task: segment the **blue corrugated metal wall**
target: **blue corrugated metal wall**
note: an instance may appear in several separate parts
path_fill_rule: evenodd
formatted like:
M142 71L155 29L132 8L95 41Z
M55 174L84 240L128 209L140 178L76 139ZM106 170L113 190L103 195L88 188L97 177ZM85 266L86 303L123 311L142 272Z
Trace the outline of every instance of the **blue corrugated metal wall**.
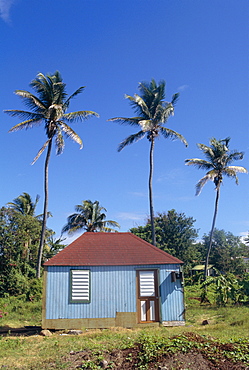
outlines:
M136 269L159 269L159 288L161 300L161 306L160 308L162 321L166 321L183 320L183 290L179 279L175 282L171 283L171 271L179 271L179 265L147 265L143 266L106 266L74 267L77 269L86 269L90 270L91 291L90 296L90 303L70 303L70 269L73 267L63 266L51 266L47 268L46 310L46 319L60 319L64 318L68 319L85 318L112 318L116 316L116 312L136 312Z

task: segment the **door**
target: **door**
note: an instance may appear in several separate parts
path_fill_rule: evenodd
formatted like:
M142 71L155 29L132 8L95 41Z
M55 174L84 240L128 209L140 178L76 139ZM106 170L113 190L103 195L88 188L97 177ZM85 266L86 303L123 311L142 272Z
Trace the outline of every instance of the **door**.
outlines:
M157 270L137 270L137 295L138 317L138 322L159 322L159 308L158 285L158 277Z

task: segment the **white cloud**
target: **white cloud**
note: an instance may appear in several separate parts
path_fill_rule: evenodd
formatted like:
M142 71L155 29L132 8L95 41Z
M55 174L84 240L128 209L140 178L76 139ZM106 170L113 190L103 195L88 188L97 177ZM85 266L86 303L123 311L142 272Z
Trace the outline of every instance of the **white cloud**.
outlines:
M178 87L178 91L183 91L189 88L189 85L182 85Z
M145 214L141 214L125 212L121 212L117 214L117 218L124 220L129 220L138 221L143 220L147 217L146 216Z
M15 1L16 0L0 0L0 17L6 22L10 22L10 16L9 18L10 13L10 9L12 5Z

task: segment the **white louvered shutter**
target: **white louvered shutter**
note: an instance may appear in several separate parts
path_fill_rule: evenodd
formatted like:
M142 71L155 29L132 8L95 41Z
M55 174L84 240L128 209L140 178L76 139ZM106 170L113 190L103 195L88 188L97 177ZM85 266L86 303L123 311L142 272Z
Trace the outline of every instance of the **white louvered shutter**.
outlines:
M154 297L155 295L155 283L154 276L155 278L154 271L140 271L139 274L140 297Z
M89 301L90 297L90 271L88 270L71 270L71 297L72 301Z

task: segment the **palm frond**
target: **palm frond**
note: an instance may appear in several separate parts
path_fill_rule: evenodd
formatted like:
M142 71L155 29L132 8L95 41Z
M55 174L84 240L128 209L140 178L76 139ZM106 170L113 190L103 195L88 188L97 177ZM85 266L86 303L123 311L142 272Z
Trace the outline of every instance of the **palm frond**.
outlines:
M160 129L160 131L164 138L171 138L173 140L177 139L181 141L187 148L188 144L186 139L185 139L183 135L180 134L173 130L161 126Z
M138 133L131 135L121 142L118 148L118 152L119 152L125 147L128 145L132 144L132 143L136 142L141 139L145 136L145 132L141 130L141 131L138 132Z
M20 110L4 110L4 114L5 113L12 117L19 117L20 119L31 120L29 119L36 120L42 120L44 118L43 114L42 114L31 112Z
M247 169L241 166L227 166L223 171L224 175L228 176L226 177L234 178L237 185L239 184L239 180L237 176L237 173L248 173Z
M239 152L235 150L233 151L231 151L229 155L227 157L227 164L228 164L235 160L242 160L244 156L244 152Z
M172 97L171 103L174 107L175 105L179 99L180 93L175 93Z
M20 213L25 215L34 216L36 207L39 200L39 195L36 196L36 198L35 202L33 202L31 196L27 192L23 192L23 194L22 194L13 200L13 202L8 202L7 205L11 208Z
M139 122L145 118L141 117L133 117L129 118L121 117L116 117L114 118L109 119L106 121L116 121L121 124L125 124L135 126L135 125L139 125Z
M226 166L226 171L227 169L233 171L237 173L248 173L248 171L245 167L239 166L228 166L227 168Z
M23 90L17 90L16 89L15 94L19 96L23 99L25 105L34 111L34 112L39 113L43 112L47 107L42 100L41 100L37 97L31 93L27 91Z
M107 225L114 227L120 228L120 226L118 222L112 220L111 220L104 221L106 226Z
M124 97L132 102L135 102L135 97L131 96L127 94L125 94Z
M63 107L63 102L64 102L67 96L67 94L65 90L65 84L61 82L54 82L53 85L53 104L55 104L62 105Z
M213 161L214 155L215 157L214 152L212 148L204 144L198 143L197 146L198 146L200 150L202 150L205 156L211 161Z
M59 123L63 131L67 137L68 137L80 145L80 149L84 148L83 147L83 144L81 139L75 131L69 126L64 122L62 121L57 122Z
M155 113L158 106L163 106L164 102L165 94L165 83L164 81L160 81L158 85L156 83L154 79L152 79L150 83L148 83L144 82L139 85L139 89L142 93L141 96L142 98L145 102L149 110L150 114L151 117L155 117Z
M200 179L196 185L196 196L198 196L201 192L201 191L205 184L209 181L213 181L216 175L216 173L211 170L211 171L208 172L204 177Z
M161 106L159 105L155 113L155 118L159 121L163 123L167 122L167 121L169 117L174 115L174 105L173 107L172 103L166 103L166 104L164 107L163 105Z
M159 81L158 86L154 79L153 79L149 82L145 82L139 83L139 90L141 91L142 95L143 98L148 106L151 107L156 96L157 103L158 102L163 101L165 97L165 88L166 84L164 80Z
M36 125L39 125L42 121L42 119L38 119L34 118L35 119L30 119L22 122L12 127L9 131L9 132L13 132L18 130L31 128Z
M33 165L41 155L44 151L48 145L49 143L52 139L48 139L42 147L38 152L36 156L31 164Z
M53 104L53 82L51 78L47 78L44 74L40 73L38 73L37 77L33 80L31 81L30 86L37 92L40 99L44 104L47 108L51 105Z
M108 233L113 232L117 233L118 231L112 228L104 226L102 226L101 231L104 232Z
M210 170L212 167L213 169L213 164L205 160L197 158L193 158L191 159L186 159L185 162L186 165L191 165L195 166L199 169Z
M134 97L134 102L139 108L138 110L141 115L141 112L143 116L149 119L152 118L151 113L147 105L143 99L142 97L141 97L137 94L135 94Z
M63 115L63 119L67 120L68 122L79 121L83 121L93 116L98 117L99 117L99 114L95 112L91 111L79 111L75 112L65 113Z
M67 109L71 100L72 99L82 92L85 88L85 86L81 86L81 87L77 89L74 93L70 95L64 103L65 104L63 104L66 109Z
M76 213L74 213L67 218L67 223L62 229L62 234L66 232L68 232L68 234L72 234L77 231L85 227L87 222L87 221L84 216L84 215Z
M132 107L135 112L136 113L142 117L144 118L148 118L144 111L146 110L145 106L143 108L143 102L141 101L139 101L138 96L140 99L139 95L135 94L134 93L134 97L133 97L129 95L125 94L125 98L129 100ZM145 103L144 101L144 105L147 105Z

